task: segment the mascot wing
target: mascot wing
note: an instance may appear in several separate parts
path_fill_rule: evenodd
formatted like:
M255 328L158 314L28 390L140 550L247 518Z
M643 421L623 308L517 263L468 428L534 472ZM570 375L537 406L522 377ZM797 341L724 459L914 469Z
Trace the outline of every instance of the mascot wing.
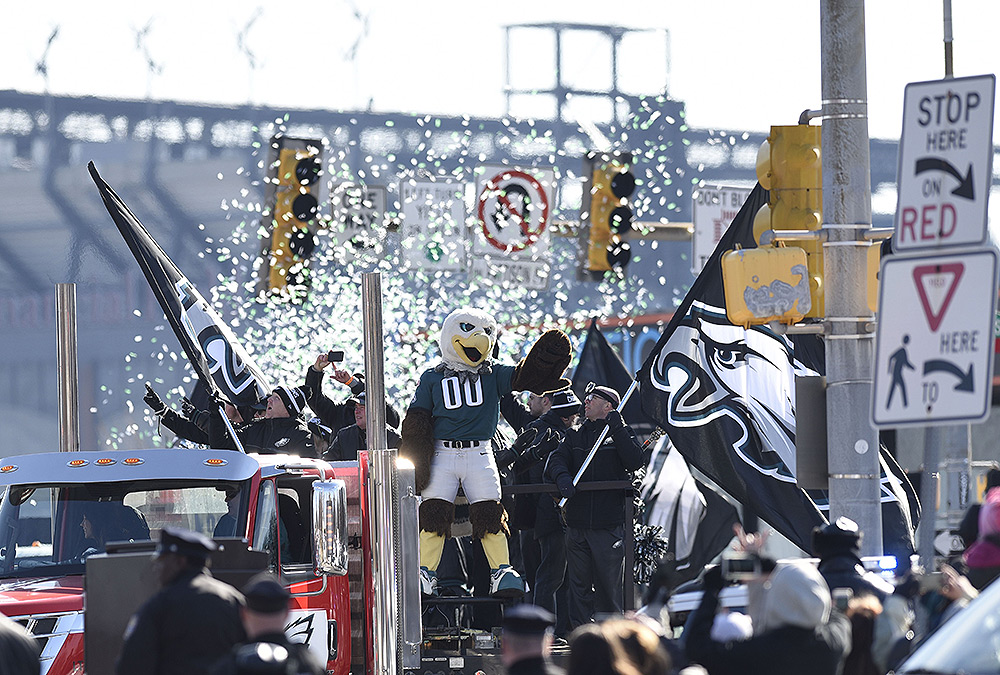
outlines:
M433 421L430 411L422 408L410 408L402 421L401 430L400 454L413 462L415 469L415 485L418 495L426 487L430 479L430 471L434 450L434 432Z
M516 367L512 381L512 389L516 391L528 390L538 395L563 389L571 384L570 380L561 377L571 361L572 347L570 341L566 334L558 330L551 330L544 333L532 346L527 355Z

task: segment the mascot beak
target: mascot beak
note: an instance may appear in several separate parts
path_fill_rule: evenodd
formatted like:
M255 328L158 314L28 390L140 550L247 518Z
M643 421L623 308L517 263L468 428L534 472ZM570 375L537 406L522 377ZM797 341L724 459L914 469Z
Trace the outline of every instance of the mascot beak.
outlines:
M455 351L461 360L470 366L477 366L483 362L489 355L492 347L490 337L482 331L478 331L470 336L463 338L459 336L453 337L452 342Z

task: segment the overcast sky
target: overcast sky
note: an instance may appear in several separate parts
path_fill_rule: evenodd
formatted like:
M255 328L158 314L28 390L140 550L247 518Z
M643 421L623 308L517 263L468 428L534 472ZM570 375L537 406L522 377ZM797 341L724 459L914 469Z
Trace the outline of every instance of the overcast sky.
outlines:
M620 25L669 31L669 73L662 34L635 36L630 56L621 63L621 78L632 89L663 90L686 103L689 123L695 127L763 131L771 124L793 124L803 109L820 107L820 33L818 0L718 0L714 1L552 0L505 4L449 0L329 0L325 2L230 0L150 2L12 2L5 9L6 38L0 42L0 87L42 92L45 82L35 70L53 28L60 27L46 59L49 89L54 93L168 99L229 104L266 103L279 106L345 109L372 106L375 110L498 116L504 114L504 25L556 21ZM867 50L870 135L884 138L899 137L905 83L943 77L943 0L873 0L867 3ZM995 0L954 0L955 76L995 73L1000 62L996 33L1000 20L1000 3ZM542 84L552 71L551 48L524 32L513 54L512 72L523 82ZM598 49L570 43L567 77L578 81L605 68L607 60ZM148 25L145 50L162 71L150 79L146 58L137 46L136 32ZM243 40L258 65L252 69L236 38L257 14Z

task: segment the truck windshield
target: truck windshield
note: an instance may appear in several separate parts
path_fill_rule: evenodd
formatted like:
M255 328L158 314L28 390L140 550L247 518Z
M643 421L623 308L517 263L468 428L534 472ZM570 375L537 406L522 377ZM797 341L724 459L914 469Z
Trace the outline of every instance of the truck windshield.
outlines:
M246 527L246 507L248 483L224 483L163 481L158 483L100 483L81 485L54 485L8 486L0 498L0 577L17 577L56 574L83 574L85 559L90 555L104 551L108 542L157 540L162 527L175 527L196 531L211 537L244 536Z

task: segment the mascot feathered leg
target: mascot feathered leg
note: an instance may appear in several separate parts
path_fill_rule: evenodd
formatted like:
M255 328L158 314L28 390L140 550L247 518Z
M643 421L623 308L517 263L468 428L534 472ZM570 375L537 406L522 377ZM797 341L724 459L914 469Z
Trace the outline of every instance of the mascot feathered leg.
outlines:
M500 502L500 480L490 440L497 428L500 397L511 391L530 390L538 394L565 388L570 382L560 377L570 362L571 346L567 336L559 331L548 331L540 337L517 366L491 364L497 332L496 320L481 310L465 309L453 312L444 321L440 341L443 363L424 372L402 425L400 453L414 462L417 491L424 497L420 507L421 579L423 592L428 595L436 593L436 572L454 516L454 502L460 485L470 503L470 522L475 537L480 539L491 568L491 594L495 597L518 597L524 593L524 582L509 563L507 514Z

